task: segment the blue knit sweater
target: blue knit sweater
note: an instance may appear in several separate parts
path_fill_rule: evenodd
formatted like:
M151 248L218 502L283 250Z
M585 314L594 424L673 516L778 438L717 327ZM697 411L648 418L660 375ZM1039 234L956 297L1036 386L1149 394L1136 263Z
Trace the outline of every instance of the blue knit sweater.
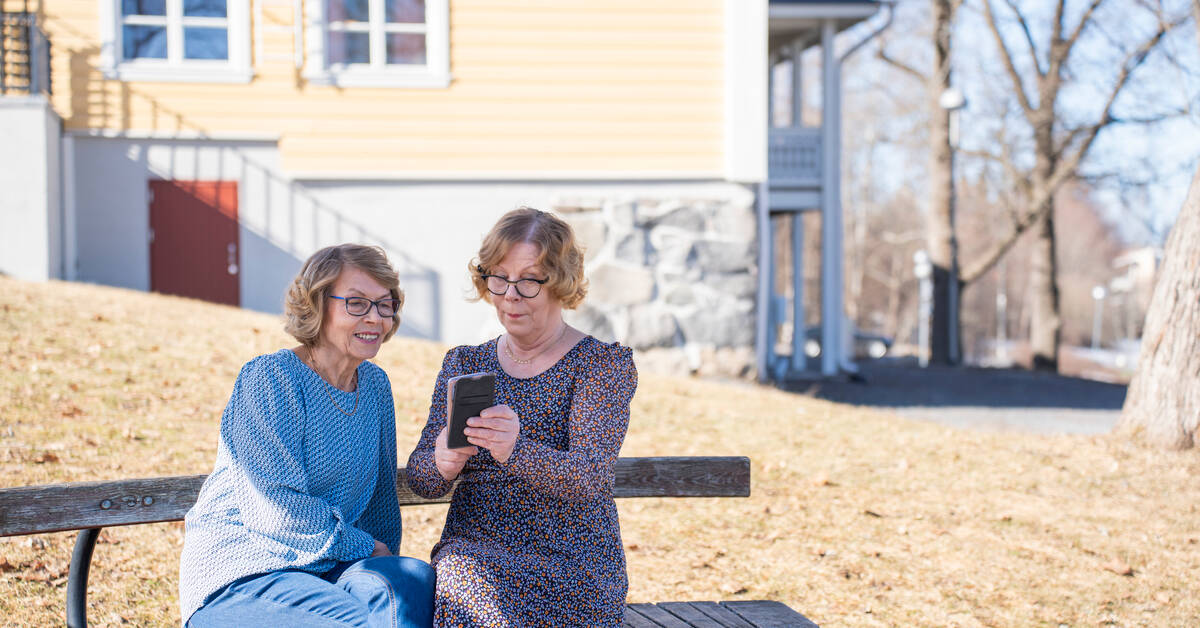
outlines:
M358 406L352 417L342 413L332 402L347 410L355 406L355 392L341 392L328 384L288 349L255 358L243 366L222 417L215 469L202 486L198 500L185 517L185 539L180 568L180 605L183 624L214 592L245 576L292 568L321 574L339 562L369 557L377 538L395 554L401 540L401 518L395 490L397 469L394 406L389 382L383 370L367 361L358 366Z

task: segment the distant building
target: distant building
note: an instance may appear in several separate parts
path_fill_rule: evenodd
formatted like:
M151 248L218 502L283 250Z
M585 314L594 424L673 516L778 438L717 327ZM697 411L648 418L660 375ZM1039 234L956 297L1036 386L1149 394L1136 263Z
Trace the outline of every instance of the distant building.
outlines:
M1153 293L1158 267L1162 260L1163 252L1160 247L1142 247L1127 250L1115 257L1111 266L1117 273L1108 285L1108 298L1115 300L1111 308L1117 317L1115 323L1120 335L1126 339L1140 338L1145 316Z

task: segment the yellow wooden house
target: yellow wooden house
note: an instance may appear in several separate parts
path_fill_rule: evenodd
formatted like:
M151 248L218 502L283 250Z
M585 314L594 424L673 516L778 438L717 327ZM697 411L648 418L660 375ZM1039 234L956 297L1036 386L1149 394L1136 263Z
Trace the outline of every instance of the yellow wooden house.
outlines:
M0 272L33 279L61 278L190 296L271 312L281 310L283 290L305 256L330 242L359 241L383 245L401 272L408 299L402 332L452 343L478 343L498 329L485 305L466 303L467 265L484 231L505 211L524 204L558 212L572 222L587 248L591 298L572 320L601 337L616 339L687 369L777 375L813 367L831 374L842 366L844 352L829 350L817 365L790 358L779 331L806 308L801 292L775 286L772 215L820 212L829 238L838 224L838 115L821 115L821 126L771 128L770 68L816 46L823 48L821 107L837 114L839 55L874 34L882 18L849 30L880 11L876 0L225 0L0 0L4 25L0 55L0 185L9 192L0 202ZM807 306L820 309L825 346L839 347L841 298ZM825 294L842 294L831 256Z

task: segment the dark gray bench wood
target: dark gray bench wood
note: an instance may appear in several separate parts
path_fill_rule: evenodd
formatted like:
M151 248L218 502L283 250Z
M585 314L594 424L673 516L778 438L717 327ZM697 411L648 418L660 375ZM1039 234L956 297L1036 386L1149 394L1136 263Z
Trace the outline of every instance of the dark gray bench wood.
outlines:
M101 527L182 520L196 499L206 475L194 475L104 482L84 482L0 489L0 537ZM748 497L750 492L750 459L743 457L647 457L643 458L620 458L615 469L614 497ZM449 502L451 494L435 500L428 500L413 493L407 483L405 471L401 467L397 475L397 494L401 506Z
M773 601L752 601L710 602L681 602L650 604L628 604L622 626L630 628L818 628L815 623L781 603Z
M79 530L70 568L67 590L67 625L71 628L86 627L86 597L91 558L99 532L104 527L174 521L181 521L196 499L206 475L195 475L114 481L68 483L0 489L0 536L8 536ZM750 493L750 460L744 457L648 457L619 459L615 469L614 497L747 497ZM813 626L805 617L776 602L697 602L652 605L634 604L627 609L625 624L632 626ZM450 494L430 501L411 493L404 469L397 470L397 493L401 506L449 502Z

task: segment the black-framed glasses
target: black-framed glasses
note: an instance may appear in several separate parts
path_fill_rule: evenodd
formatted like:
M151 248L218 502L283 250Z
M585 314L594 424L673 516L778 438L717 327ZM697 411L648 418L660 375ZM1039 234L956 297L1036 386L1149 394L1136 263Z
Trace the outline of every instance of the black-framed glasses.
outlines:
M345 297L330 295L330 298L343 300L347 313L353 316L366 316L373 305L382 318L393 318L403 304L401 300L393 298L384 298L377 301L373 301L364 297Z
M535 298L540 292L542 285L546 283L548 279L523 278L516 280L511 280L503 276L483 273L482 269L479 269L480 275L484 280L488 291L495 295L502 296L506 294L509 285L514 285L518 294L524 298Z

